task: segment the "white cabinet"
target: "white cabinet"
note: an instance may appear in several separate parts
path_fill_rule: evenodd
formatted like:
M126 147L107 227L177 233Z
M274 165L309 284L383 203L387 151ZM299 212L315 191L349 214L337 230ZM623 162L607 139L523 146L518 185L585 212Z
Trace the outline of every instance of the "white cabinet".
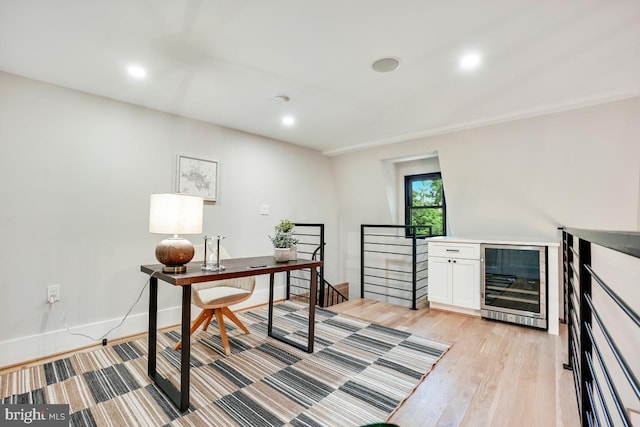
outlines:
M451 260L444 258L430 256L428 260L428 297L430 302L438 302L451 304L452 298L452 291L450 283L451 282L452 272Z
M476 309L480 309L480 290L481 286L480 279L480 260L452 259L452 277L451 281L452 297L452 304L458 306Z
M429 250L428 267L429 271L428 286L429 300L436 309L438 304L446 304L449 309L461 308L463 312L477 314L475 310L480 310L480 244L436 242L429 242Z

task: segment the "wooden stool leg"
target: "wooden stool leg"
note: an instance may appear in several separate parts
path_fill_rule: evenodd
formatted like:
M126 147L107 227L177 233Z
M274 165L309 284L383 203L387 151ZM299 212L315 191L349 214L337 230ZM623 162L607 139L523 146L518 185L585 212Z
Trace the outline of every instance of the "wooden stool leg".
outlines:
M228 307L223 307L222 309L223 311L224 316L225 315L235 324L247 334L251 333L250 332L244 325L235 315Z
M226 355L230 355L230 348L225 328L222 314L222 310L218 308L214 310L219 328L221 339L224 349Z
M204 319L203 331L207 331L213 316L213 309L208 309L206 310L207 314L205 321Z
M210 320L212 315L211 311L213 311L209 309L207 310L203 310L193 323L191 328L190 331L190 335L194 333L197 329L207 318L208 317L210 322ZM181 348L182 344L182 339L178 341L178 343L174 346L174 350L178 350Z

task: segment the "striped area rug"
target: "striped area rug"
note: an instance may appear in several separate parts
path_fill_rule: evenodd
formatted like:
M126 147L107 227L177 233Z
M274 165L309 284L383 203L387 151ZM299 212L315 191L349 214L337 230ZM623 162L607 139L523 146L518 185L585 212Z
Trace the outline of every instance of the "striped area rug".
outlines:
M348 317L323 309L316 309L315 353L309 354L267 337L267 307L237 314L252 333L246 335L230 322L226 323L232 354L226 357L214 321L207 332L198 330L192 338L191 405L188 411L180 413L147 377L147 338L106 347L4 375L0 379L0 401L6 404L19 403L70 404L70 426L258 426L358 426L385 421L421 381L448 349L450 345ZM274 306L274 331L306 345L307 310L303 304L288 302ZM179 353L171 349L180 337L179 329L158 335L158 370L175 384L179 384Z

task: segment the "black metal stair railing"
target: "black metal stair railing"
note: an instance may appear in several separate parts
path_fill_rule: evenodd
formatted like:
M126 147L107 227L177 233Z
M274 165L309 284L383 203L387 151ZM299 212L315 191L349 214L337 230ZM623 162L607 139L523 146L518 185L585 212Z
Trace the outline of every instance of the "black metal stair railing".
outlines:
M420 300L425 300L428 292L428 245L424 237L417 237L416 228L422 229L431 226L380 225L362 224L361 229L361 298L368 297L402 305L408 305L415 310Z
M318 283L323 282L323 284L318 290L318 296L317 301L319 301L318 305L322 307L327 307L347 301L349 299L325 279L319 275L318 279ZM318 247L314 253L311 259L318 259L318 254L321 250L321 247ZM322 296L319 294L322 293Z
M572 370L582 426L631 426L633 413L640 417L640 395L638 345L640 341L640 317L631 302L620 296L638 290L640 265L640 232L609 232L563 228L564 306L564 318L568 326L568 361L563 367ZM619 268L617 256L634 265L634 269ZM606 283L598 269L608 270L611 283Z
M292 237L298 240L297 247L297 253L299 258L304 259L311 259L324 261L324 249L326 243L324 239L324 224L296 223ZM291 299L293 298L307 300L309 299L310 286L310 271L298 270L286 274L286 299ZM324 264L318 269L317 284L317 305L321 307L325 307L345 301L349 299L328 282L324 277Z
M348 301L348 297L347 297L341 292L328 282L325 279L325 287L326 293L325 293L322 307L327 307L344 302Z

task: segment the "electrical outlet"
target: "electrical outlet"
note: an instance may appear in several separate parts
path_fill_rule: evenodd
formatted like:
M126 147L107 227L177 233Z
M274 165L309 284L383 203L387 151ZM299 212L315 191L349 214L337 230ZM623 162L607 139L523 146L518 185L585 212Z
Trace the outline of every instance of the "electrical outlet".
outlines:
M60 300L60 285L51 285L47 287L47 302L50 303L55 302Z
M261 204L263 205L260 205L260 214L263 215L268 215L270 214L270 210L269 205L265 204Z

